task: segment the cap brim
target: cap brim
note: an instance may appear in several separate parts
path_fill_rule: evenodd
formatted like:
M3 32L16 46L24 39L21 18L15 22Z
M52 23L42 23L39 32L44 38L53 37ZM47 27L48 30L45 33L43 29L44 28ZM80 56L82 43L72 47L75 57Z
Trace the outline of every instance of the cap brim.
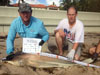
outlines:
M23 10L25 11L19 10L19 12L30 12L32 11Z

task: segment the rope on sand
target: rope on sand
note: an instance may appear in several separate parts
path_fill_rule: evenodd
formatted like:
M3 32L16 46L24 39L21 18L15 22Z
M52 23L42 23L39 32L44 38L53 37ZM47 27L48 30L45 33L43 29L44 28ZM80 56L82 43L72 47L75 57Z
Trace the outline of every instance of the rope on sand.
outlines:
M95 66L97 65L90 64L83 62L74 60L72 61L68 60L68 58L66 57L61 56L53 54L48 53L44 53L43 52L39 53L33 53L31 54L36 54L42 56L47 56L48 57L60 59L68 61L81 65L91 67L100 68L100 66Z

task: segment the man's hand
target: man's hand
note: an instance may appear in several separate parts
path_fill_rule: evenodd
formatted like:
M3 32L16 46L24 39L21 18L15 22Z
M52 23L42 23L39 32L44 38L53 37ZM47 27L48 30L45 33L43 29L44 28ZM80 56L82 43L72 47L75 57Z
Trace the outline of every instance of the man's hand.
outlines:
M6 58L6 60L12 60L14 58L15 54L13 52L9 54Z
M98 57L98 53L95 52L93 55L92 60L93 58L93 62L95 62L96 61Z
M44 42L42 39L39 43L39 46L41 46L45 43Z
M75 51L73 48L68 54L66 57L68 57L68 60L73 60L74 59Z

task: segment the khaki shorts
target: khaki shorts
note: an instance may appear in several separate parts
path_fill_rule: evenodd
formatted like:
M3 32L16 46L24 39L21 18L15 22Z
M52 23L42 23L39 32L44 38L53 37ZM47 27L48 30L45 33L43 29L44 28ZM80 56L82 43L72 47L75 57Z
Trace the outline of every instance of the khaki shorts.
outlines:
M68 48L67 47L68 52L72 49L73 45L73 43L66 39L64 42L64 47L67 46ZM77 54L80 58L82 51L82 45L84 44L80 43L79 43L78 47L75 54Z

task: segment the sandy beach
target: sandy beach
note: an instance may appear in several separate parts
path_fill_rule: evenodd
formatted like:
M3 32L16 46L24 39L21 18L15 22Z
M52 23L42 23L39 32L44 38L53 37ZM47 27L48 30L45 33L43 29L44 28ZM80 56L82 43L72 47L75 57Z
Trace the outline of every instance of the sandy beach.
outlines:
M54 67L50 68L39 68L26 66L20 67L21 66L16 66L6 63L4 63L0 61L0 75L100 75L100 69L96 68L87 67L79 65L76 65L65 68L61 67L63 68L58 68ZM97 45L97 44L100 39L100 34L98 33L85 33L85 40L84 45L82 50L83 50L81 58L81 60L86 59L91 57L88 53L89 48L93 47L93 46ZM42 50L44 52L56 54L58 54L58 50L56 46L55 39L53 35L50 35L50 37L48 41L49 42L47 42L43 45ZM6 52L6 41L7 35L2 33L0 35L0 59L6 56L7 55ZM15 52L18 51L22 50L22 38L17 37L15 40L14 44L15 43L15 45L14 45L15 47ZM99 60L94 63L93 64L100 66L100 60ZM67 52L66 48L65 47L63 56L66 56Z

